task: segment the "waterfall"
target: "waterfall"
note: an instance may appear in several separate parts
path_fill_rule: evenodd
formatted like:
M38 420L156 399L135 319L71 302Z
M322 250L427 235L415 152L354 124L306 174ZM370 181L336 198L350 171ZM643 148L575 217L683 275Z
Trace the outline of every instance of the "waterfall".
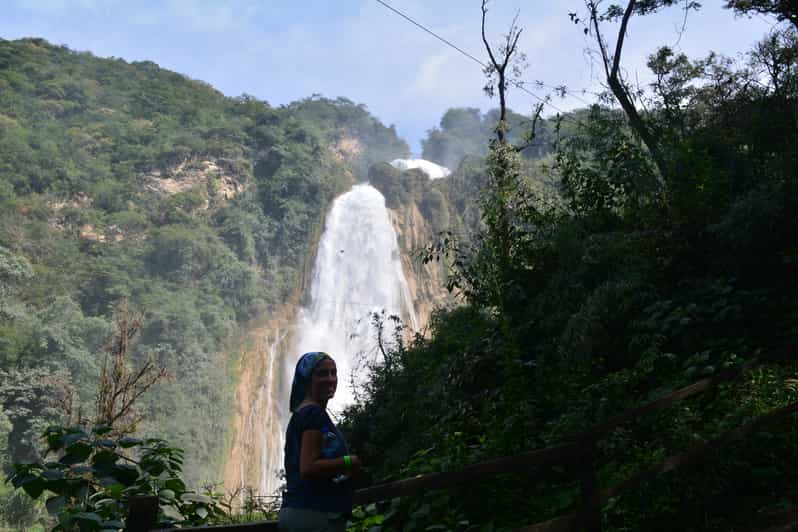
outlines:
M247 442L241 452L242 456L238 463L238 481L236 487L253 487L258 495L272 495L279 486L278 472L283 469L282 458L284 439L283 410L279 403L280 373L275 364L284 348L282 344L288 334L278 328L274 331L274 336L265 340L264 353L268 360L265 373L261 374L255 395L246 397L251 402L242 426L242 441ZM243 503L246 495L243 491L239 495L239 503Z
M276 473L283 469L282 458L284 439L283 426L281 419L282 408L278 405L274 404L275 388L279 389L279 386L275 386L275 380L279 385L279 378L275 371L275 362L278 358L281 344L287 335L284 331L281 335L279 328L275 332L274 341L270 344L268 349L269 361L266 379L265 394L266 399L267 427L270 438L265 439L263 451L260 456L261 460L260 469L259 494L263 495L272 494L278 486Z
M362 356L373 356L377 349L370 314L384 310L387 315L396 314L408 320L411 328L416 329L416 319L407 282L404 276L396 234L390 221L384 198L380 192L368 184L361 184L336 199L327 217L324 232L320 241L313 272L309 305L301 310L296 333L296 346L293 361L302 353L310 351L325 351L336 360L339 378L338 390L328 406L332 412L339 412L347 405L353 403L352 377L357 381L358 362ZM292 372L295 364L286 362L287 371ZM393 332L389 325L386 329L388 338Z
M402 317L412 330L418 328L408 285L403 271L399 246L382 194L370 185L361 184L335 199L327 218L316 256L307 306L301 309L290 334L276 330L265 351L268 359L264 378L257 391L257 411L261 419L247 419L244 431L253 431L253 446L260 449L260 454L252 457L257 464L242 460L240 468L241 485L247 485L247 467L256 467L258 488L260 495L273 495L281 482L277 474L283 467L284 434L288 418L288 397L296 361L303 352L322 351L329 353L336 361L339 379L336 395L327 406L330 411L339 413L355 399L350 383L363 355L373 360L377 349L371 317L372 313L385 311L386 316L394 314ZM390 321L385 328L385 336L390 339L394 330ZM287 345L286 337L293 337L293 347Z
M389 163L393 166L401 170L418 169L422 170L431 179L439 179L447 177L451 174L451 171L447 168L436 163L423 159L395 159Z

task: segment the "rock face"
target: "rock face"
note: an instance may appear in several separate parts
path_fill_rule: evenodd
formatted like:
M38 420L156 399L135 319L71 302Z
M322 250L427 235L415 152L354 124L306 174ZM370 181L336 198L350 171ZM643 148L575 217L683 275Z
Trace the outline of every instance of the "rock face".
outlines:
M256 495L274 495L278 489L277 472L284 468L281 462L284 430L281 421L287 408L282 398L288 396L288 390L284 389L281 376L287 372L284 364L286 347L292 344L291 328L298 310L297 303L289 303L274 315L252 326L233 349L238 356L239 363L238 372L239 378L236 394L236 410L234 415L231 438L225 458L224 477L224 488L226 493L235 494L234 503L242 504L249 490Z
M340 162L345 162L352 163L363 154L364 150L363 146L359 139L347 136L340 139L333 145L329 148L334 158Z
M404 171L386 163L371 166L368 180L383 193L400 246L405 275L407 279L421 332L425 329L432 311L437 307L447 307L456 303L446 288L446 268L441 262L433 261L423 264L418 255L434 241L440 231L448 229L452 220L447 202L441 190L445 187L444 179L433 179L421 168L411 168Z
M187 191L199 186L205 188L204 192L207 207L207 195L211 192L221 198L228 200L233 198L245 190L246 184L242 176L237 175L229 162L222 159L220 160L192 160L186 161L169 170L166 174L159 170L154 170L145 176L146 187L151 190L166 195L171 195Z
M450 294L446 289L446 273L442 264L433 260L424 265L421 260L416 257L418 251L423 250L432 242L435 236L428 221L424 218L415 201L392 209L388 209L391 221L397 234L398 241L402 254L402 263L416 314L420 332L424 333L432 311L437 307L454 304Z

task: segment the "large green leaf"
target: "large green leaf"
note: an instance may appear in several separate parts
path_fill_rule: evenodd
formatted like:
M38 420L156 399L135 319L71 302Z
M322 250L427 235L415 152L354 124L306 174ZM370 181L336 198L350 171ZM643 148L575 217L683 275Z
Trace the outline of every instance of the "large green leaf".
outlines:
M193 493L185 493L179 498L184 502L193 502L208 503L212 503L212 499L209 497L201 494Z
M60 432L56 433L54 432L52 433L48 433L45 435L48 445L48 449L51 451L56 451L62 448L64 444L64 440L63 436Z
M114 452L110 450L103 449L95 453L92 458L91 463L95 466L106 466L114 463L118 460L119 456Z
M67 449L72 445L81 440L88 440L88 435L83 431L75 431L67 434L63 436L63 446Z
M59 495L48 498L45 504L47 510L49 515L53 516L58 514L65 505L67 501L66 497L63 495Z
M126 437L119 440L118 444L124 448L128 448L140 445L144 442L141 439L129 437Z
M160 508L164 515L168 518L176 522L180 522L184 520L184 517L174 505L161 505Z
M22 482L21 487L31 498L35 499L39 497L44 490L46 486L46 482L44 479L36 477Z
M174 491L177 493L182 493L186 490L186 486L184 482L179 478L170 478L163 483L165 487ZM187 493L182 496L188 495Z
M139 472L137 468L131 465L123 464L116 464L110 469L109 475L120 483L126 486L132 486L139 477Z
M83 465L75 465L70 468L70 471L74 474L79 475L83 475L88 473L93 472L93 468L89 466Z
M89 487L87 479L77 478L70 478L62 481L57 481L62 483L61 486L60 491L69 496L79 499L86 495Z
M12 484L14 488L20 488L24 483L32 481L38 478L36 475L33 475L26 472L15 472L17 473L12 473L9 477Z
M95 427L92 431L94 434L99 435L104 435L110 433L113 429L113 427L108 425L100 425Z
M76 442L66 448L66 453L59 461L64 464L71 465L86 461L93 451L93 447L85 442Z
M104 471L105 476L98 476L100 485L107 490L118 487L124 487L117 479L111 476L111 469L109 468L105 473Z
M63 479L65 475L63 471L59 469L48 469L42 472L41 477L48 481L57 480Z

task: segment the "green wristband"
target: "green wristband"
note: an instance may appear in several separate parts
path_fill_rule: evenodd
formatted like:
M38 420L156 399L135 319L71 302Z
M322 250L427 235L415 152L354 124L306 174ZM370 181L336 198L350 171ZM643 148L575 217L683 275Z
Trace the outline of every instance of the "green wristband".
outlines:
M343 457L344 463L347 469L351 469L352 463L351 456L349 455L344 455Z

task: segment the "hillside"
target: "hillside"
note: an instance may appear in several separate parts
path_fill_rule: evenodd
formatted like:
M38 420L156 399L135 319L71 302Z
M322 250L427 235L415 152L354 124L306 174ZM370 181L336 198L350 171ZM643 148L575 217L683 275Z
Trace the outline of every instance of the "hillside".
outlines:
M579 123L538 169L545 180L530 179L527 155L499 137L485 149L488 156L476 173L486 185L477 193L479 209L468 240L456 237L428 250L426 260L443 262L463 305L434 314L428 332L384 353L385 364L370 367L366 397L347 411L345 429L379 493L391 492L383 483L408 478L394 487L403 496L364 509L361 524L379 523L380 530L461 530L578 529L630 531L750 531L795 529L797 493L798 361L798 260L798 33L790 27L772 30L739 62L713 54L695 59L663 46L648 58L656 82L634 90L637 116L616 106L594 105L578 114ZM450 111L424 143L425 156L448 164L447 151L486 134L481 113L468 109ZM382 174L387 201L404 205L417 201L417 190L431 186L446 197L445 183L390 179L391 168L381 165L372 172ZM733 369L740 374L699 395L655 411L642 407L698 382L707 385ZM584 435L628 410L636 414L595 440ZM468 157L448 180L455 183L473 168ZM572 444L590 455L586 461L562 453ZM441 486L452 480L451 485L406 496L415 485ZM547 198L545 183L556 183L560 196ZM454 199L469 186L463 182L447 193ZM637 4L642 12L665 4ZM587 496L593 488L607 498Z
M186 475L193 486L223 478L226 487L263 486L279 455L273 375L284 374L295 315L299 314L325 215L334 196L366 178L382 194L399 241L408 289L426 326L417 334L396 334L360 366L361 390L337 422L364 465L360 486L458 470L470 464L561 445L588 454L588 459L530 468L356 509L353 530L508 531L589 508L605 530L761 530L796 519L798 499L798 361L798 142L798 32L778 26L739 61L713 54L695 60L664 46L648 58L654 81L618 107L621 91L562 118L541 121L532 144L523 146L527 119L511 111L507 137L490 133L497 113L451 108L423 142L424 157L452 167L447 178L431 179L418 169L401 171L385 161L409 155L407 145L358 103L315 96L278 108L249 96L228 98L206 85L148 63L98 58L34 39L0 43L0 443L0 463L35 458L38 434L51 422L85 422L93 416L97 381L115 322L125 305L142 314L142 330L132 343L132 366L151 361L166 368L171 378L151 390L139 407L139 433L164 437L187 451ZM698 382L705 393L625 421L594 441L584 431ZM0 487L0 518L24 530L34 512L28 499ZM329 247L331 262L358 258L348 245ZM673 3L638 4L637 17ZM793 412L768 424L758 422L774 413ZM592 486L600 496L582 500Z
M16 41L0 41L0 389L0 441L5 442L0 461L31 457L42 427L63 417L63 406L52 403L50 398L76 391L72 411L90 418L114 309L125 298L134 311L144 312L143 328L134 346L132 365L151 359L168 369L170 380L155 387L142 404L140 432L159 435L186 449L189 481L219 481L233 406L236 360L224 354L251 320L270 314L297 292L330 199L361 177L368 164L378 158L406 156L407 145L360 106L344 99L311 98L280 109L246 95L230 99L206 84L160 68L155 63L106 59L52 45L38 38Z

